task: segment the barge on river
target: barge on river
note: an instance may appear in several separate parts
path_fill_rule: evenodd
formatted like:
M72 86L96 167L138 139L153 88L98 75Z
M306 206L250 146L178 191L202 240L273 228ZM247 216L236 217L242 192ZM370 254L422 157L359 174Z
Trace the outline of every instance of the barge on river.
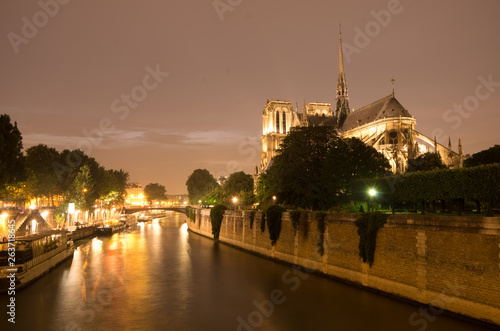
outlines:
M124 230L127 227L121 222L117 222L113 224L107 224L103 226L101 226L97 228L97 232L98 236L107 236L112 235L117 232Z
M68 241L66 231L54 230L21 237L16 237L14 242L6 242L0 243L0 293L12 289L13 282L15 285L15 289L18 290L26 286L56 267L67 259L73 257L74 251L74 246L73 241Z

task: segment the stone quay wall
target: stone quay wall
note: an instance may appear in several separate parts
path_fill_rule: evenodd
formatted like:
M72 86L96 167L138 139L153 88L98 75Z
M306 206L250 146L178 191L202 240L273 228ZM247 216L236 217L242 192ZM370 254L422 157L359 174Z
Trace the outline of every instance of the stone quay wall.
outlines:
M426 313L409 317L409 323L417 323L428 314L440 314L444 309L448 311L490 323L500 325L500 217L475 217L408 215L390 215L384 227L380 229L377 236L374 262L371 267L359 257L359 237L355 223L359 214L328 213L325 220L326 228L324 234L324 255L318 253L319 233L314 213L302 213L297 229L293 229L289 212L283 213L280 236L272 247L267 227L261 232L261 213L256 211L252 228L250 222L250 211L228 210L224 216L220 232L219 241L266 257L306 268L336 278L402 298L428 305ZM190 231L213 239L209 209L197 209L195 222L185 218Z

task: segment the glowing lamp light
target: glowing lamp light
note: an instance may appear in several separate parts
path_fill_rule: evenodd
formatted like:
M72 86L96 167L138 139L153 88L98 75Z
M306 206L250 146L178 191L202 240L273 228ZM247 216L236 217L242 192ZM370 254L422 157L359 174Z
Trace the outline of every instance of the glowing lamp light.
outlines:
M277 197L275 196L272 197L273 201L276 201Z
M232 202L236 204L238 202L238 198L237 197L233 197L232 200Z
M372 189L370 189L369 192L368 192L371 197L375 196L377 194L376 190Z

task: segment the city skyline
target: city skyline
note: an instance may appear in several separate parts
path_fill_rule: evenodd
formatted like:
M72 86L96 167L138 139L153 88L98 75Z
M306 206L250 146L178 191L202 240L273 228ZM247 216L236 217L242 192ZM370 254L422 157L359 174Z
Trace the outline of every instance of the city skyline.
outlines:
M341 21L344 47L344 59L351 107L356 109L392 93L391 79L395 78L395 94L417 121L417 130L430 136L437 136L438 142L447 145L449 136L456 151L460 137L467 155L489 148L500 141L495 125L500 119L496 106L500 103L500 68L497 63L500 53L500 46L494 42L500 24L494 16L500 9L499 2L445 1L435 4L412 1L373 1L353 4L349 3L317 1L293 4L279 0L272 3L240 1L238 5L222 5L216 1L197 6L189 3L160 4L153 1L123 4L115 1L106 4L54 1L0 4L2 18L0 28L4 36L0 50L3 60L0 66L2 74L0 112L8 114L22 132L24 148L42 143L59 150L79 147L106 167L128 171L131 181L145 184L155 182L165 185L169 194L184 193L187 176L196 168L206 168L216 177L242 170L250 174L260 161L261 114L267 99L289 100L302 106L303 100L334 103L338 66L338 34Z

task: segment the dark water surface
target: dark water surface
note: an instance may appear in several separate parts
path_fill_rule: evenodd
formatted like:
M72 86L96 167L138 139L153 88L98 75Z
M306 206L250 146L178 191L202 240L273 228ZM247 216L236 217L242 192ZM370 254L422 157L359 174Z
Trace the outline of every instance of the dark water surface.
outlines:
M481 327L443 315L420 315L417 307L261 258L224 245L188 232L183 215L172 214L160 222L139 225L107 238L96 238L78 243L74 258L66 262L16 295L16 325L7 323L6 307L8 296L0 295L1 313L0 330L256 330L382 330L386 331L483 330Z

